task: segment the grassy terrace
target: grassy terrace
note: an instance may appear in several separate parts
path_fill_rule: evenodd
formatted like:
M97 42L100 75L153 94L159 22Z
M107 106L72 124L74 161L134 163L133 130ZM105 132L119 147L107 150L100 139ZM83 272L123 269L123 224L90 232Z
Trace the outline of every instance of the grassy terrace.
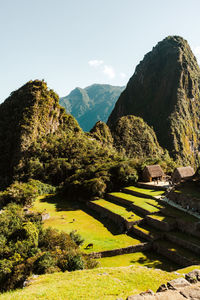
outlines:
M159 244L169 250L185 257L189 259L195 263L193 264L198 263L200 263L200 258L199 256L194 254L193 252L191 255L191 251L185 249L180 246L176 245L171 242L166 241L162 240L163 241L159 241Z
M159 214L156 214L150 216L150 217L155 219L161 221L168 223L171 223L175 221L175 218L168 216L166 216L162 214L157 213Z
M157 201L153 199L149 198L141 198L133 195L122 193L117 192L115 193L111 193L109 194L117 198L122 198L127 200L130 201L130 205L132 202L133 204L146 210L150 212L148 213L154 213L160 211L160 209L165 207L165 205L163 204L161 204Z
M181 276L170 273L164 271L147 268L139 268L135 266L128 266L130 267L110 268L104 268L71 272L48 274L40 276L34 279L30 286L26 287L23 289L5 293L0 295L0 300L10 300L14 299L18 300L33 299L42 300L40 299L49 300L61 300L70 299L75 300L79 299L102 300L113 300L117 298L121 298L126 299L127 296L139 293L148 289L152 289L154 292L163 283Z
M150 189L143 189L138 187L132 186L124 188L124 191L128 192L130 191L131 193L131 191L139 193L146 195L155 197L156 196L160 196L164 194L165 192L166 191L162 191Z
M159 236L160 233L164 233L163 232L156 229L146 224L141 224L143 225L134 225L134 229L135 228L141 231L145 234L149 236Z
M87 208L78 206L79 204L68 201L65 199L51 196L38 197L36 201L32 210L40 212L44 211L50 213L50 219L44 221L44 227L52 227L64 231L68 233L75 229L85 239L84 244L82 247L83 251L85 247L88 243L93 243L93 249L85 250L87 253L95 251L111 250L112 249L130 246L140 243L139 239L135 239L125 234L112 234Z
M169 264L169 260L163 257L158 254L156 254L152 251L147 251L149 252L144 252L142 253L140 252L122 255L111 257L102 258L98 260L100 264L101 267L107 267L111 265L114 267L127 266L134 264L134 266L145 266L149 268L159 268L163 270L169 271L176 270L178 266L175 263L171 262Z
M103 199L99 199L101 200L91 201L96 204L97 204L102 207L125 218L126 220L131 222L132 221L134 222L142 219L142 218L131 211L129 211L124 207L113 203Z

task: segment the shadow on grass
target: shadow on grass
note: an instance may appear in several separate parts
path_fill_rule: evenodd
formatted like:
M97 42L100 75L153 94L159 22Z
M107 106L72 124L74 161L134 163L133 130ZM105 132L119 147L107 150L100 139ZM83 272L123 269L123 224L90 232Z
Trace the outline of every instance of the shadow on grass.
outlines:
M72 211L81 210L103 224L113 235L117 235L121 234L120 230L117 227L109 218L105 217L103 217L92 210L88 208L84 202L80 202L74 201L70 199L66 196L61 194L56 194L58 195L49 195L39 201L44 202L45 202L56 205L55 206L57 211Z
M154 251L149 251L147 252L142 252L145 254L146 258L142 257L137 260L132 260L131 262L132 264L137 263L138 263L143 266L145 266L151 268L157 268L162 270L165 271L171 272L177 270L179 267L179 265L175 264L175 263L168 260L164 257L153 252Z

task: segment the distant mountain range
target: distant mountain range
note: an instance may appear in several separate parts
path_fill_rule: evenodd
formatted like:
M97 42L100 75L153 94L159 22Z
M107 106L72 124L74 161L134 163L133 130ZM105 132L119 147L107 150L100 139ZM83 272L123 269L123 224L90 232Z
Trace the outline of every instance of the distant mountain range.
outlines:
M94 126L97 121L101 121L106 122L110 114L113 109L116 102L122 92L125 88L125 87L106 85L108 84L94 84L83 89L78 87L71 91L69 95L65 97L60 98L60 104L65 107L66 111L74 116L77 120L84 131L88 131Z

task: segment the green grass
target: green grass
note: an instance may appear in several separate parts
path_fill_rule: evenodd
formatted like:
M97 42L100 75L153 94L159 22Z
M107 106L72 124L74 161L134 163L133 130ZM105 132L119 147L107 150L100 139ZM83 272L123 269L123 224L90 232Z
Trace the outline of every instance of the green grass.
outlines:
M138 187L132 186L129 187L126 187L124 190L128 192L129 191L131 191L143 194L150 196L154 196L153 197L164 195L163 194L166 192L162 190L162 191L151 189L143 189Z
M142 219L142 218L131 211L129 211L124 207L108 201L103 199L98 199L100 200L92 201L92 202L99 205L100 206L107 209L108 210L125 218L127 221L134 222Z
M165 204L161 204L156 200L149 198L143 198L128 194L123 193L119 193L118 192L114 193L111 193L109 194L117 198L121 198L130 201L130 205L132 202L133 204L146 210L150 213L158 212L161 208L165 207Z
M122 255L111 257L102 258L98 260L100 264L101 267L107 267L111 265L114 267L127 266L131 265L138 266L145 266L151 268L159 268L163 270L169 271L176 270L178 266L174 263L170 262L165 258L160 256L160 255L153 253L153 251L144 252L144 253L140 252Z
M200 269L200 265L193 265L185 268L179 269L178 268L177 272L182 274L186 274L196 269Z
M143 224L141 225L134 225L134 229L135 228L141 231L145 234L149 236L153 236L154 237L159 236L160 233L164 233L160 231L155 229L155 228L148 226L150 225Z
M111 250L117 248L125 247L138 244L140 241L139 239L135 239L125 234L121 234L115 235L110 232L101 222L88 213L87 209L85 210L76 203L71 202L66 200L62 198L44 196L42 197L38 197L32 209L32 210L41 212L45 210L50 213L50 219L45 221L44 222L44 227L52 227L64 231L68 233L73 230L77 230L77 231L85 240L82 249L88 253L95 251ZM90 243L93 243L93 249L84 250L85 246ZM74 218L76 221L72 222Z
M63 300L68 299L75 300L79 299L102 300L110 300L118 298L126 299L127 296L139 293L148 289L155 291L161 284L178 277L178 276L173 273L169 273L164 271L141 267L139 268L135 266L128 266L130 267L110 268L102 268L91 270L87 270L71 272L49 274L40 276L34 280L30 285L22 290L17 290L13 292L9 292L1 295L0 300L10 300L14 299L19 300L24 300L28 299L35 300L43 299L48 300Z

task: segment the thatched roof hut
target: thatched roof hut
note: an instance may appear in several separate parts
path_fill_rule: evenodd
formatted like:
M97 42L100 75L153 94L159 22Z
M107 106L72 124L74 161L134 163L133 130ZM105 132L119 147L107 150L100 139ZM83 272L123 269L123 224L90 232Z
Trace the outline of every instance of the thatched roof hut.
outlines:
M175 183L177 183L181 181L182 180L186 180L191 178L195 173L194 169L190 166L186 166L188 167L180 167L175 169L172 175L172 181Z
M159 166L161 165L148 165L150 166L146 166L143 171L143 180L149 182L153 180L163 180L164 175L165 175L161 167Z

